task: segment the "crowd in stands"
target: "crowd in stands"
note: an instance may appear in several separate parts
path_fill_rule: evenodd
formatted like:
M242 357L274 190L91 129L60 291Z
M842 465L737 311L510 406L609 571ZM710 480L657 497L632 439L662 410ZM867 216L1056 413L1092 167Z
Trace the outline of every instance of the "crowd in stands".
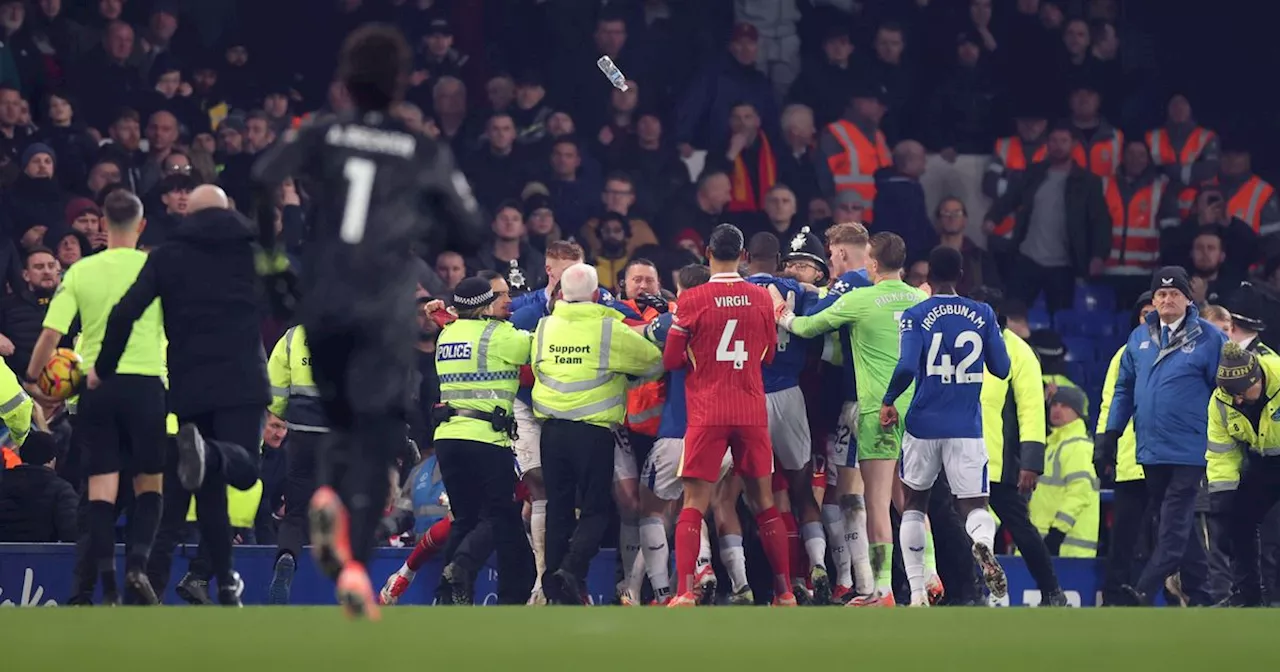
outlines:
M1108 360L1131 326L1130 307L1161 265L1184 265L1203 303L1221 303L1245 279L1280 289L1280 209L1272 184L1253 172L1250 138L1197 117L1198 103L1186 89L1151 85L1161 52L1151 31L1123 17L1121 0L618 0L608 1L314 0L256 9L252 3L157 0L0 0L0 275L9 292L0 302L0 353L14 371L24 371L61 272L106 245L100 198L122 184L147 205L142 247L160 246L185 214L187 194L198 184L217 183L246 214L252 207L250 171L254 158L312 115L345 109L344 92L330 84L337 46L348 31L372 19L395 22L417 51L408 99L395 112L412 131L449 143L491 225L492 240L474 257L422 244L420 282L431 295L444 296L468 275L496 270L516 292L544 286L546 244L572 238L585 248L605 287L625 293L620 274L631 259L651 259L669 289L676 269L701 259L710 230L722 221L777 235L785 250L805 229L820 237L831 224L860 221L872 232L893 230L908 242L910 282L923 283L928 250L939 243L959 248L966 262L960 289L1004 288L1016 320L1019 302L1046 366L1098 396ZM279 228L291 253L306 244L308 208L314 196L287 183L279 196ZM305 44L286 58L272 17L305 12ZM628 90L617 90L595 67L600 55L609 55L627 76ZM272 344L284 329L267 323L264 342Z

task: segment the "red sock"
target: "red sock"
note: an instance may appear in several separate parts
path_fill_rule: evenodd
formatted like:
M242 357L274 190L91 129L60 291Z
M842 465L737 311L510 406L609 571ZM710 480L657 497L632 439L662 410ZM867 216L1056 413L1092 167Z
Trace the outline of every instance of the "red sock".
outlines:
M414 547L406 561L406 565L410 571L417 572L421 567L426 562L445 546L452 523L451 518L445 517L431 526Z
M787 547L789 552L790 575L794 578L805 578L804 569L807 563L807 556L803 547L799 533L798 525L792 512L779 512L778 515L786 532Z
M678 596L692 591L700 543L703 514L693 508L682 508L677 520L674 535L676 551L676 581L674 593Z
M762 546L773 571L775 582L775 589L778 595L790 592L789 580L790 568L787 540L787 531L778 511L773 507L759 512L756 516L756 520L759 530Z

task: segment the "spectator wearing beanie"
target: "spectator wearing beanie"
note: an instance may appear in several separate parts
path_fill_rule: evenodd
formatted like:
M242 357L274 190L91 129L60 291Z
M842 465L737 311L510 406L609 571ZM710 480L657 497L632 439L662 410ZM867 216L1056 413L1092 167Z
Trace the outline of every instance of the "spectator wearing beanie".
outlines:
M66 227L82 234L89 240L91 251L97 251L105 248L107 239L105 227L105 222L102 218L102 211L93 200L81 197L72 199L64 210L64 222Z
M74 230L61 228L56 231L52 231L46 234L44 242L45 246L54 251L56 258L59 263L61 273L65 275L67 269L91 253L92 249L89 240L82 234Z
M56 474L57 450L52 435L42 432L32 432L23 444L21 452L22 463L5 473L0 485L0 543L38 543L75 542L78 536L77 510L79 499L71 485Z
M54 178L57 156L53 149L43 143L34 143L26 148L21 157L23 171L12 188L5 194L3 209L11 237L16 241L24 240L24 235L34 228L44 229L26 239L30 246L39 243L49 228L59 227L64 220L68 197Z
M1117 440L1132 418L1134 422L1137 460L1144 468L1151 505L1161 512L1152 555L1136 584L1123 587L1134 602L1148 606L1169 575L1180 571L1183 589L1194 607L1209 603L1207 561L1203 547L1192 538L1197 494L1204 476L1209 404L1226 335L1201 317L1191 298L1191 289L1185 269L1167 266L1154 273L1151 287L1155 309L1131 334L1124 351L1105 431L1096 441L1094 458L1101 472L1115 467Z

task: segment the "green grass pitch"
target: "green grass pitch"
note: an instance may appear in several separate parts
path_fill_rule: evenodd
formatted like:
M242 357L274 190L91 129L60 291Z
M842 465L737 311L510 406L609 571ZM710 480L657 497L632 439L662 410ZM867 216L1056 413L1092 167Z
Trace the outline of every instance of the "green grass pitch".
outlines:
M649 672L676 670L848 670L867 664L936 671L1018 669L1023 670L1240 670L1273 668L1280 659L1280 611L1199 609L976 609L703 608L680 610L654 608L406 607L384 609L381 623L347 622L336 607L254 608L231 610L214 608L0 609L0 660L6 670L144 670L240 672L246 670L301 671L432 670L642 670Z

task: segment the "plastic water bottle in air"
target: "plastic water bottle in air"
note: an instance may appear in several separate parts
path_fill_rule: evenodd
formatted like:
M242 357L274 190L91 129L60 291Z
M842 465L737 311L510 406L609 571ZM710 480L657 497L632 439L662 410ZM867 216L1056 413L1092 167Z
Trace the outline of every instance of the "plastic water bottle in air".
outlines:
M614 87L624 92L629 90L625 77L609 56L606 55L599 58L597 64L599 68L608 78Z

